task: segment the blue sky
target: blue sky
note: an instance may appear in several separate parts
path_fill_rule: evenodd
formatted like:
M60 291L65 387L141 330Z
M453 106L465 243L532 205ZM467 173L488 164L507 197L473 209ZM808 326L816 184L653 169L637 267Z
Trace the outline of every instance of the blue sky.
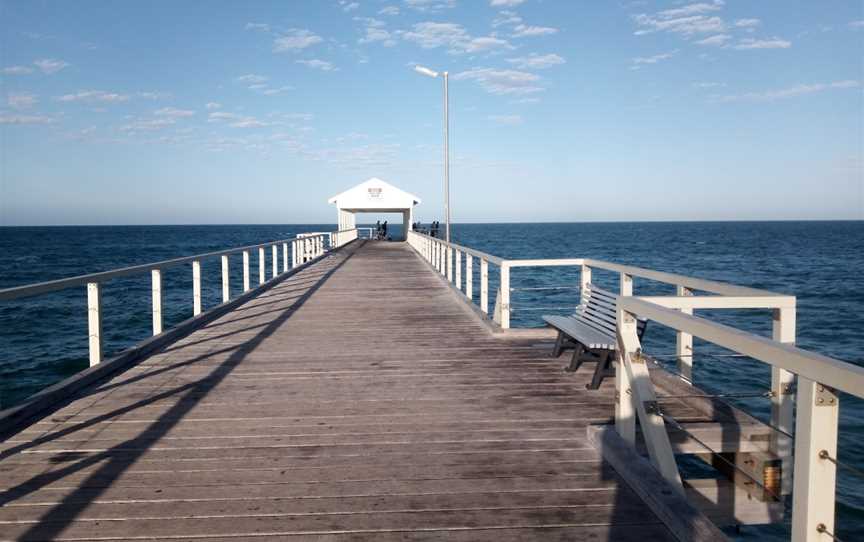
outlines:
M708 0L703 2L503 0L385 0L117 2L0 1L2 99L0 106L0 224L303 223L336 221L326 198L375 175L425 199L417 214L424 222L441 218L441 85L411 70L416 63L451 73L452 206L454 221L549 221L743 219L864 219L862 159L864 15L861 1L820 2Z

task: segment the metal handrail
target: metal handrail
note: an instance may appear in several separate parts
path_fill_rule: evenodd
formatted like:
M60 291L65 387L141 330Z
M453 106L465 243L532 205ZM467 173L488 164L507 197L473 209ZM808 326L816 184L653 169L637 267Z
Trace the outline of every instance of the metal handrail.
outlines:
M235 254L259 248L265 248L280 244L293 242L297 239L284 239L258 244L205 253L132 266L117 269L42 282L0 289L0 301L10 300L24 297L28 297L76 286L80 286L95 282L103 282L111 279L148 272L154 269L165 269L182 264L213 257ZM325 237L326 233L311 237Z

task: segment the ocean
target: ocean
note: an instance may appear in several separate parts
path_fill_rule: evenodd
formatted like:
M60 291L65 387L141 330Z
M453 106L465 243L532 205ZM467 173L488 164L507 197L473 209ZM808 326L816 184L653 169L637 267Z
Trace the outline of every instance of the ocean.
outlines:
M456 224L451 227L453 242L506 258L588 257L797 295L797 343L800 347L864 366L864 221L844 222L739 222ZM284 225L32 227L0 227L0 288L15 286L280 239L311 231L333 231L334 224ZM78 288L0 304L0 408L6 408L87 366L86 291ZM513 269L512 327L540 327L542 314L572 312L578 300L578 269L572 268ZM144 274L105 283L102 290L104 347L108 357L151 335L150 276ZM697 341L694 346L695 381L701 388L720 393L752 394L766 390L771 377L768 366L748 359L699 356L720 351ZM864 531L864 479L843 468L838 473L838 537L850 541ZM864 470L864 401L846 396L841 397L840 461ZM164 316L166 329L192 315L191 265L169 268L164 275ZM757 311L704 311L707 317L770 337L771 312ZM202 261L202 295L205 309L221 302L220 261L215 258ZM674 334L662 328L649 326L644 343L645 351L659 355L674 352ZM745 528L735 537L751 540L786 540L788 525ZM672 287L636 279L635 294L671 294ZM768 399L738 399L740 405L761 418L768 417ZM236 295L241 283L240 256L231 261L232 287ZM593 282L612 288L618 283L615 275L597 271ZM497 289L497 268L490 265L490 304ZM395 238L401 233L396 223L389 228ZM253 269L257 269L257 255L253 255Z

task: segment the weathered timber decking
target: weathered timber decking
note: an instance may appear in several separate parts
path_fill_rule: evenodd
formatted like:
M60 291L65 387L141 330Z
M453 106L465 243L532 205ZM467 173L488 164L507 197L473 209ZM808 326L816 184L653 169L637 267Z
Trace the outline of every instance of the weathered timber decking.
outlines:
M613 414L613 383L608 380L598 392L584 389L591 372L565 373L560 360L550 360L548 347L495 337L442 280L404 243L354 243L322 260L109 381L77 394L68 404L5 442L0 449L0 540L174 539L187 537L212 541L256 537L326 540L529 540L668 540L671 534L588 443L585 430L588 423L610 420Z

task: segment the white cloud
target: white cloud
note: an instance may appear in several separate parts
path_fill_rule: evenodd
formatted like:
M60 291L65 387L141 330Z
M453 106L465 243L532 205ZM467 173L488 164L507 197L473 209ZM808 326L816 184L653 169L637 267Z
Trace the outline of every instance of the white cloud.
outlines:
M438 11L444 9L454 8L456 4L455 0L404 0L404 4L410 8L420 11Z
M706 89L709 88L713 88L726 86L725 83L713 82L696 82L692 84L693 87Z
M517 38L526 37L530 37L554 34L558 32L558 28L538 26L531 26L523 24L517 24L514 28L512 36Z
M324 71L332 71L336 69L336 68L332 63L318 59L313 59L309 60L297 60L296 62L307 66L314 69L318 69Z
M70 64L64 61L55 59L41 59L34 61L34 65L36 65L43 73L48 74L52 74L57 72L69 66Z
M848 23L848 26L854 29L857 29L864 28L864 20L856 20Z
M717 46L722 46L728 41L732 39L732 36L725 34L718 34L701 40L694 42L700 45Z
M160 130L175 125L175 120L171 118L161 118L159 119L138 119L120 127L120 131L131 134L141 132L150 132Z
M761 39L745 38L739 41L733 48L740 50L767 49L785 49L791 47L791 42L775 37L768 39Z
M541 55L533 53L525 57L509 58L508 57L507 62L515 64L517 68L524 69L543 69L566 63L566 60L562 57L556 54L551 54Z
M38 102L38 98L35 95L27 93L9 93L7 97L7 106L14 109L26 109L32 107Z
M503 125L519 125L523 123L523 119L521 115L491 115L486 118L498 124Z
M532 104L541 102L540 98L532 97L524 97L526 98L522 98L511 101L510 103L517 104Z
M527 72L506 69L502 70L491 68L475 68L454 75L454 80L472 80L477 82L483 89L492 94L503 95L521 95L541 92L545 90L540 84L541 79L538 75Z
M358 2L350 2L347 0L339 0L339 4L345 12L349 12L354 10L359 9L360 5Z
M269 124L259 120L251 116L246 116L228 112L215 111L217 112L211 112L208 116L208 122L218 123L227 122L229 127L240 128L251 128L268 126Z
M5 75L21 75L32 74L34 70L32 68L25 66L11 66L3 68L2 73Z
M235 79L237 82L251 84L261 84L269 81L269 77L260 75L252 74L247 74L238 77Z
M761 25L761 20L757 18L748 18L744 19L739 19L735 21L734 26L740 28L751 29L757 27Z
M399 7L395 6L388 6L381 9L378 13L379 15L394 16L399 15L400 11Z
M219 103L215 102L208 102L204 107L208 110L214 110L219 109L223 106Z
M507 10L502 10L494 20L493 18L492 26L497 27L505 25L515 25L523 22L523 19L519 16L515 12Z
M273 52L300 51L323 41L323 38L306 29L291 29L284 36L274 39Z
M524 3L524 0L490 0L490 6L495 7L514 7Z
M50 124L55 121L49 117L42 115L13 115L0 113L0 124L19 125L39 125Z
M393 38L392 34L386 29L386 23L377 19L366 17L355 17L354 20L361 22L364 26L365 35L357 41L361 44L380 42L385 46L389 47L393 46L397 43Z
M754 101L763 102L796 97L836 89L860 88L861 82L854 80L843 80L829 83L801 84L785 88L758 92L752 92L736 95L714 96L715 100L723 102L746 101Z
M270 28L269 24L263 23L247 23L245 27L246 31L247 30L266 32L270 32Z
M136 95L138 97L147 99L156 100L168 98L171 96L170 93L156 92L137 92Z
M268 87L261 91L262 95L271 96L283 94L292 90L293 90L293 86L281 86L283 87L270 88Z
M656 64L664 60L672 58L677 52L677 50L668 53L664 53L651 56L647 57L637 57L632 59L633 64L637 65L648 64Z
M156 110L153 115L159 116L175 118L191 117L196 113L191 110L184 110L171 107L166 107Z
M97 90L88 90L84 91L80 91L76 93L63 95L56 98L59 102L91 102L112 103L125 102L129 100L129 96L116 93Z
M401 33L402 38L415 43L426 50L445 46L450 54L472 53L514 48L508 41L493 36L479 37L472 37L463 26L455 23L422 22L413 25L412 30Z
M711 2L703 2L695 3L676 8L664 10L651 15L642 13L632 16L638 28L634 34L641 35L656 32L666 32L680 34L688 37L695 34L720 33L726 31L726 24L720 16L706 14L721 10L725 3L721 0L715 0Z

